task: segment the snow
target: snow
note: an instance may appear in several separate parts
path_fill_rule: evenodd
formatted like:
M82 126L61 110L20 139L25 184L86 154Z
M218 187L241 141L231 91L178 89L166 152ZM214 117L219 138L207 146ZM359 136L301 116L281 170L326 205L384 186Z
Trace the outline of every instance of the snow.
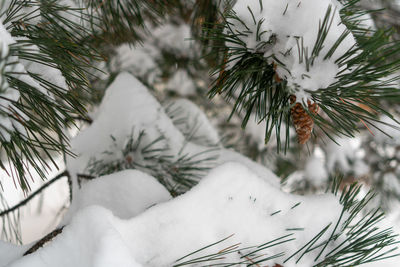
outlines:
M3 245L10 253L10 257L0 259L0 267L12 260L11 267L79 266L170 266L179 258L191 252L234 234L230 239L192 257L219 251L229 246L240 242L242 247L258 245L291 233L296 240L268 249L269 255L286 251L286 255L293 253L308 242L327 225L337 221L342 209L335 197L331 195L307 196L290 195L280 191L278 178L268 169L233 151L221 148L217 152L219 157L215 164L216 168L209 172L193 189L182 195L172 199L166 190L152 177L140 171L128 170L101 177L83 184L79 190L75 185L73 204L62 224L66 224L64 231L44 247L30 255L20 258L22 248ZM205 143L188 141L185 128L176 123L141 83L128 73L121 73L107 90L93 123L79 134L72 142L73 148L78 157L68 159L67 166L74 174L84 171L90 159L96 157L106 161L122 155L116 154L105 154L104 151L117 151L124 146L132 131L146 130L152 138L161 134L166 137L162 144L174 153L195 153L206 148ZM204 114L191 103L185 100L178 100L172 105L191 114L187 116L191 124L198 117L204 128L198 134L217 141L218 136L211 128ZM295 264L295 259L285 263L285 267L311 267L318 250L303 257L300 263ZM322 176L321 158L316 155L305 169L311 175ZM238 254L230 254L225 261L238 261ZM282 264L282 258L265 263L272 266L276 263ZM323 237L328 238L329 230Z
M399 179L397 174L392 172L388 172L390 173L385 173L382 178L383 180L383 190L389 194L390 193L394 194L395 195L399 195L400 193L400 184ZM395 202L393 206L395 207L399 205L397 201L393 201Z
M68 227L64 228L62 233L58 236L49 244L35 253L21 258L8 266L29 266L33 267L40 266L73 266L77 267L82 266L91 266L95 267L110 266L120 266L125 267L132 266L138 266L130 256L123 242L121 235L113 225L113 217L111 212L104 209L95 207L90 207L79 213L77 215Z
M6 265L19 258L23 255L27 248L27 246L18 246L7 243L0 240L0 267L5 267Z
M189 253L233 234L227 241L210 248L208 252L217 252L240 241L242 247L261 244L292 232L296 240L267 250L269 255L283 251L290 255L308 242L327 225L336 222L342 209L335 197L331 195L310 196L306 197L287 194L279 190L279 179L268 169L233 151L220 147L219 136L202 111L191 102L183 99L175 101L170 105L180 113L174 118L148 91L132 74L149 83L155 82L161 74L157 67L158 52L156 46L183 57L192 57L192 42L184 39L191 36L189 26L168 24L154 30L154 45L134 48L124 44L116 50L117 55L110 64L113 72L127 71L118 75L108 88L92 124L80 133L72 142L72 149L78 156L74 158L68 158L67 167L74 177L73 202L61 225L66 225L62 233L40 250L29 256L21 257L23 252L31 245L20 247L0 242L0 267L13 262L10 266L71 266L75 267L86 266L171 266L175 260ZM284 1L264 0L238 0L234 8L237 14L254 31L253 19L247 7L251 8L256 20L267 18L262 27L266 32L262 40L256 41L253 33L242 37L250 51L263 53L270 62L276 63L273 55L286 65L287 69L278 65L277 72L279 76L286 79L297 97L297 101L305 100L309 95L305 90L313 91L326 87L335 82L337 73L342 70L334 61L356 43L350 34L332 57L324 61L323 56L316 58L313 66L308 71L304 63L298 61L296 38L301 37L305 47L311 48L316 40L317 26L329 5L335 7L332 27L321 55L327 52L345 28L338 15L339 3L334 0ZM78 189L77 174L87 171L88 163L95 159L106 163L122 157L120 151L125 147L129 138L138 135L141 130L146 131L144 143L150 143L162 135L162 140L156 144L157 148L166 150L171 157L184 154L194 155L215 145L218 158L213 165L218 166L207 174L192 190L173 199L166 189L153 177L139 170L127 170L94 179L83 184ZM349 140L339 140L344 145L328 144L327 167L330 171L337 165L344 171L350 170L348 161L355 159L359 172L367 171L357 152L360 143ZM185 69L175 71L165 87L183 96L195 95L196 86ZM308 159L302 174L318 185L326 184L327 176L324 158L314 154ZM57 69L41 68L40 64L21 61L20 70L36 72L62 88L66 88L65 81ZM311 267L318 250L304 256L300 263L296 264L294 259L285 264L279 259L265 263L269 266L279 263L287 267ZM254 124L249 131L258 139L260 149L264 144L264 128ZM10 38L1 23L0 28L0 41ZM259 42L275 41L266 48L259 48ZM225 261L238 261L238 254L231 254ZM5 128L9 130L13 128L12 122L4 121ZM244 30L240 23L233 22L233 28ZM395 175L389 175L383 179L394 181ZM9 48L3 41L2 55ZM395 189L400 190L398 184L391 184ZM260 9L259 2L263 2L264 9ZM186 118L186 123L176 122ZM290 49L290 54L283 56ZM19 95L10 96L18 99Z
M327 169L329 173L332 173L335 167L338 167L342 173L346 173L351 170L350 161L356 161L361 160L362 156L358 151L360 149L361 141L358 137L351 138L347 137L343 137L341 138L336 138L335 141L329 140L325 147L326 154L327 160ZM361 162L359 166L362 166Z
M238 164L243 165L252 170L258 177L262 178L266 182L272 187L276 188L280 188L280 180L272 171L265 167L257 163L237 152L233 150L229 149L221 149L219 152L219 157L216 166L231 162L237 163Z
M216 152L219 156L215 163L216 168L212 170L190 191L173 199L156 179L138 170L128 170L101 177L83 184L81 188L77 187L76 173L84 172L90 160L94 158L107 162L122 156L117 153L105 153L105 151L120 151L133 132L146 131L148 142L161 135L165 137L159 145L168 149L172 156L182 153L194 154L206 149L209 141L218 141L218 135L203 113L192 103L186 100L176 100L169 107L178 109L179 116L175 118L167 112L138 80L128 73L120 73L108 88L92 124L80 132L72 142L72 149L79 157L67 159L67 168L75 177L75 187L73 203L62 223L66 225L62 233L44 247L31 255L20 258L22 248L3 245L10 253L10 258L0 259L0 267L13 260L12 266L28 267L45 266L96 266L170 266L179 258L191 252L234 234L227 241L208 249L205 253L215 252L240 242L242 247L261 244L290 233L296 240L268 249L269 255L286 251L286 255L293 253L309 241L326 226L337 221L342 209L333 195L301 196L287 194L279 190L279 180L271 171L236 152L219 147ZM319 181L324 180L323 161L316 153L305 167L305 173ZM318 250L303 257L300 263L296 264L294 259L284 264L285 267L311 267ZM197 120L202 125L192 140L187 134ZM238 254L231 254L225 261L238 261ZM180 115L188 119L188 124L179 124ZM265 263L271 266L282 261L278 259ZM352 154L344 151L340 156ZM328 237L329 231L323 236Z
M54 183L49 187L44 190L41 194L34 198L26 205L19 210L19 216L15 216L18 220L18 224L10 223L19 232L22 244L28 244L42 237L48 233L59 224L63 214L68 207L69 191L68 183L66 177L64 177ZM4 210L8 207L14 206L27 197L14 183L13 179L2 169L0 172L0 182L2 186L1 196L6 200L6 203L0 203L0 210ZM36 191L40 187L47 181L42 180L40 176L31 165L28 165L28 171L32 176L33 181L30 185L32 192ZM65 168L61 157L54 157L55 162L60 169ZM60 171L54 168L48 172L48 178L55 177ZM14 236L12 232L5 231L9 234L7 239L3 234L2 239L4 240L16 242L15 238L10 238L10 236ZM6 220L0 220L0 230L9 225L9 221L4 218ZM7 167L7 172L11 172Z
M184 195L150 208L139 215L128 220L120 219L112 215L111 211L99 206L91 206L78 211L63 231L50 243L36 252L13 262L9 267L26 266L34 267L39 266L75 266L171 266L175 260L189 253L233 234L227 243L221 243L212 248L207 253L220 251L228 246L241 242L242 247L261 244L292 232L296 240L269 249L267 253L278 253L285 249L289 255L307 242L327 225L337 220L341 210L338 200L331 195L307 197L288 195L271 186L248 168L236 163L228 163L215 169L195 187ZM299 265L290 260L284 266L310 266L317 252L305 255ZM226 261L233 261L238 259L237 253L227 256ZM283 263L279 260L266 262L266 264ZM287 230L295 228L305 228L301 231ZM314 216L322 212L325 216ZM279 214L271 215L280 210ZM301 204L293 208L297 203Z
M379 121L383 123L376 126L382 131L375 131L375 139L377 143L392 145L399 145L400 143L400 134L398 122L398 117L394 117L394 120L386 115L382 115Z
M189 100L181 98L183 99L174 100L166 104L166 111L168 115L172 120L179 131L183 133L186 139L197 144L205 146L218 144L220 140L219 134L210 122L207 117L202 110Z
M328 174L325 167L325 163L323 159L322 158L315 155L312 155L307 161L304 170L305 175L306 179L308 179L312 180L313 185L315 185L319 187L321 187L327 184L328 180Z
M161 75L161 72L158 67L156 60L160 55L158 50L150 43L146 41L146 45L134 47L133 45L124 44L116 48L116 55L111 58L110 68L111 72L121 72L126 71L131 73L136 77L143 79L150 83L154 83Z
M307 216L307 212L302 208L312 203L301 197L287 195L271 187L246 167L235 163L228 163L212 171L209 176L203 179L200 184L188 193L175 200L159 206L138 217L136 221L142 224L147 221L155 222L147 226L148 232L140 226L127 225L125 229L129 229L131 238L138 236L144 238L149 236L155 239L139 244L131 243L131 249L141 263L147 263L147 266L161 266L170 265L174 259L233 234L232 244L240 242L245 247L249 245L259 244L286 234L284 229L308 226L296 240L302 242L317 231L321 225L325 225L332 219L331 215L340 210L335 200L329 196L321 197L315 197L312 201L319 200L329 207L333 213L313 219ZM175 248L169 248L167 240L172 237L180 229L186 229L175 242ZM289 251L296 248L296 244L290 244L284 247ZM298 209L291 209L297 202L303 202ZM217 252L228 245L224 244L214 248ZM153 236L149 233L154 232L153 227L161 229ZM279 210L283 210L280 214L272 216L270 215ZM271 254L279 250L271 249ZM154 248L159 253L153 253ZM288 218L292 215L294 220ZM170 210L166 213L164 209ZM155 241L156 237L159 241ZM225 261L229 262L229 258Z
M139 131L146 129L146 139L149 143L162 136L166 139L157 143L157 148L168 148L172 150L171 154L177 154L184 140L183 136L175 127L172 122L163 111L163 109L156 99L147 92L147 88L130 74L123 72L116 77L113 83L109 86L96 114L96 118L90 126L79 133L78 136L71 141L72 150L79 156L75 158L69 158L67 162L67 168L73 173L79 173L83 172L91 159L95 158L98 160L102 159L106 162L112 160L111 156L104 153L107 151L117 151L122 150L127 139L134 133L134 136L138 136Z
M192 38L191 29L189 25L185 24L178 25L170 24L165 24L152 30L152 35L155 37L154 44L158 47L173 54L178 57L185 57L192 58L193 56L193 52L197 50L194 48L195 44L193 40L189 40Z
M19 59L19 62L23 65L25 69L28 73L32 73L38 75L43 79L56 86L61 90L68 90L68 85L67 87L66 81L60 70L55 66L48 66L49 62L44 62L45 64L30 60ZM39 49L36 45L25 45L24 49L29 50L30 53L39 54L41 53ZM41 91L48 95L52 100L54 97L48 90L41 89ZM22 41L27 40L24 38L17 39Z
M122 158L121 152L131 137L137 137L140 131L144 130L145 134L141 142L144 146L152 142L161 136L164 137L151 148L164 150L158 153L174 158L195 156L196 161L210 157L211 153L203 153L210 150L210 144L205 145L200 136L191 136L186 137L168 116L164 109L148 91L146 87L128 73L122 73L117 76L112 84L107 88L106 93L99 107L93 122L89 127L81 131L71 142L72 151L79 156L67 159L67 168L73 175L87 171L89 164L95 160L107 163ZM257 165L245 157L236 153L220 148L211 154L219 159L212 166L206 161L204 166L199 162L198 167L212 167L229 161L230 157L249 166ZM196 134L202 135L206 131L210 132L204 137L212 142L218 138L215 131L209 131L211 127L203 115L199 115L199 110L195 110L192 105L181 102L180 105L192 110L189 119L192 124L191 118L198 117L201 124L204 129ZM269 170L261 166L253 168L260 173L272 174ZM279 188L279 183L275 176L269 176L274 178L270 180L273 185ZM143 163L143 155L136 155L137 163ZM190 123L187 127L191 127Z
M346 29L345 25L341 21L339 13L341 6L336 0L283 1L267 0L238 0L232 9L240 20L230 19L226 22L230 24L229 34L238 32L245 33L239 37L249 51L256 53L262 53L269 62L277 65L276 72L280 78L287 80L289 86L295 95L298 102L306 101L309 96L308 91L315 91L329 86L337 81L336 75L347 66L339 66L334 62L356 44L354 37L350 33L339 46L331 58L323 59L327 53ZM310 57L318 36L319 26L322 22L329 7L332 8L330 17L332 24L328 32L322 49L307 70L305 56ZM236 47L241 45L229 42L229 46ZM228 64L228 69L235 63L236 59ZM263 33L257 37L257 32Z
M305 159L304 163L304 167L300 167L301 169L293 172L285 179L281 186L282 190L286 192L295 192L307 188L311 189L315 194L325 191L329 182L328 180L329 176L326 165L326 159L325 155L323 151L320 147L315 147L313 153Z
M9 51L9 45L15 42L10 34L11 33L8 33L4 26L2 22L0 24L0 33L1 51L1 57L2 59L6 57L8 55Z
M181 59L193 59L199 56L196 48L196 44L193 40L190 25L186 24L176 25L171 23L167 23L156 27L150 24L146 26L151 33L144 36L142 44L133 45L127 44L122 44L115 49L115 55L111 56L110 69L111 72L116 73L125 71L131 73L140 80L155 86L160 86L176 93L181 96L191 96L196 94L196 84L190 76L187 70L178 68L177 64L169 67L167 72L171 71L168 78L168 82L164 83L160 83L163 75L165 76L165 67L160 63L165 61L165 56L168 55L175 58L179 61ZM165 62L173 64L176 63L172 58ZM198 71L189 64L192 72Z
M179 95L184 97L187 96L192 96L196 95L196 86L193 80L189 75L186 70L180 69L178 69L169 80L166 86L166 88L177 93Z
M171 197L167 190L154 178L142 172L134 170L126 170L118 173L100 177L97 179L85 183L74 198L70 208L67 214L63 220L63 224L69 222L71 217L78 211L92 205L98 205L106 208L112 212L114 216L124 219L132 218L151 206L171 199Z
M1 20L0 23L0 52L1 56L0 58L1 62L0 71L1 79L0 86L2 97L0 101L0 106L4 108L5 107L10 107L12 101L17 101L20 95L18 91L10 87L9 86L3 73L10 71L11 66L6 64L7 62L12 60L8 58L9 54L9 45L15 43L15 41L5 28ZM6 141L10 141L10 133L14 131L14 127L17 127L17 130L21 128L19 123L10 119L7 115L1 114L0 117L0 134L3 138L2 139ZM9 110L5 110L4 112L9 112ZM17 68L19 65L17 63Z
M7 72L19 80L35 88L40 92L46 95L49 99L54 100L54 96L34 79L30 74L36 74L45 80L64 90L68 89L65 79L61 73L61 71L54 66L48 66L49 62L41 63L33 61L21 59L16 56L9 55L9 45L14 44L21 46L18 42L23 42L25 45L19 48L30 52L31 53L39 53L39 48L36 46L26 44L26 38L13 38L1 21L0 22L0 43L2 66L0 66L1 75L2 77L0 82L2 98L0 100L0 106L4 108L3 112L10 113L8 108L12 108L19 116L25 120L29 120L29 117L11 103L18 101L20 97L19 91L13 88L9 87L3 76L3 73ZM10 115L0 114L0 134L6 142L10 141L12 132L18 131L21 135L26 137L27 133L23 125L17 120L12 119ZM29 8L19 10L20 14L25 14ZM14 62L11 64L6 64L6 62Z

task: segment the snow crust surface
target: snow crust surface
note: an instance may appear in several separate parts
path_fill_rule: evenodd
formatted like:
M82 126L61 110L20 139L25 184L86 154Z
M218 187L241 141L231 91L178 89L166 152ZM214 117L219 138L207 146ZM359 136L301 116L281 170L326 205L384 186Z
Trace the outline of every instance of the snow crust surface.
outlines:
M63 221L63 225L69 222L72 216L80 210L88 206L96 205L104 207L111 211L117 217L124 219L132 218L151 206L171 199L169 192L154 178L142 172L135 170L126 170L118 173L100 177L94 180L85 183L74 198L71 206Z
M4 242L0 240L0 267L5 267L6 265L19 258L22 257L22 256L27 248L27 246L18 246L8 243Z
M304 245L324 227L338 219L341 209L336 198L330 195L322 196L304 197L288 195L273 187L246 167L236 163L228 163L215 169L195 187L186 194L164 203L159 204L128 220L123 220L116 217L108 210L103 207L91 206L78 211L60 235L45 247L32 254L15 261L9 266L62 266L86 267L92 266L170 266L180 257L233 234L228 243L219 244L205 253L216 252L240 241L243 246L258 245L292 232L297 239L284 245L286 251L295 252L300 245ZM302 260L302 264L285 263L285 266L309 266L315 255L311 255ZM270 249L267 253L279 253L283 248L278 246ZM314 216L321 206L325 209L325 216ZM228 256L227 261L237 260L237 253ZM304 231L286 230L304 228ZM292 207L300 203L296 208ZM272 214L280 210L276 215Z

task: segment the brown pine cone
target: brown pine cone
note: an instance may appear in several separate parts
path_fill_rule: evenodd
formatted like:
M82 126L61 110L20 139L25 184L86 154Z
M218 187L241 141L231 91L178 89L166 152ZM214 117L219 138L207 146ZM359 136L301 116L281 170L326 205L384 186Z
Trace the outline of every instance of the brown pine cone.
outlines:
M292 95L290 97L290 103L295 105L291 109L291 114L292 118L298 138L298 142L301 144L305 144L310 138L314 126L314 122L311 116L306 111L301 103L296 103L296 96ZM309 112L313 114L317 114L319 110L319 107L317 103L312 103L309 99L307 102Z

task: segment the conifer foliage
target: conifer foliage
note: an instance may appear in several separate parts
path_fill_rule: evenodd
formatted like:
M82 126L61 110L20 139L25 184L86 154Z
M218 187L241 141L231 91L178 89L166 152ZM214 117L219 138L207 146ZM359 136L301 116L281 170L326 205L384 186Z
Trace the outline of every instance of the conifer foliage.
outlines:
M87 69L90 61L98 57L96 51L80 41L90 33L79 23L73 19L82 17L80 11L60 4L56 1L26 1L14 0L3 2L1 17L2 47L2 73L1 138L2 152L7 159L0 164L2 168L6 171L6 162L10 164L8 170L9 174L17 179L20 187L26 190L29 186L28 165L32 165L37 172L44 178L46 169L50 168L48 158L52 159L51 151L68 152L68 139L64 130L66 125L72 121L75 116L85 116L84 102L78 96L87 88L89 82Z
M219 76L210 92L211 98L221 92L228 99L234 99L235 103L233 112L244 112L243 128L245 127L251 114L255 113L259 121L266 120L266 141L270 138L272 131L280 132L282 123L288 130L290 123L290 108L300 102L308 113L303 116L305 121L310 116L315 124L329 136L340 135L352 136L360 122L377 128L376 115L372 110L387 114L379 102L387 98L398 99L398 91L394 84L399 63L395 56L398 52L399 44L393 41L390 30L374 30L363 23L363 16L369 12L357 9L357 1L341 1L340 6L331 1L300 1L296 2L256 1L249 3L245 1L237 1L233 8L223 15L223 22L212 26L209 35L204 38L219 42L216 50L222 62L215 68ZM320 114L308 108L308 101L317 103L321 110ZM296 96L296 101L290 101L291 95ZM302 131L309 132L308 125ZM300 133L299 141L305 140Z
M400 183L393 183L400 171L400 147L396 140L388 144L384 131L395 136L399 109L400 47L396 33L391 28L377 27L373 22L381 10L364 9L362 0L102 0L5 0L0 3L0 167L4 173L0 182L0 266L136 266L263 266L284 267L307 266L319 267L338 266L389 266L398 255L396 230L386 226L383 208L390 212L389 204L400 201ZM26 241L21 221L30 223L30 210L46 209L47 193L55 187L69 193L59 206L41 227L51 224L36 240ZM364 132L380 134L360 138L373 145L353 152L350 139ZM8 199L10 183L24 194L19 203ZM342 151L329 153L339 144L347 140ZM50 178L49 172L60 167L59 173ZM375 199L374 187L381 194ZM66 176L68 183L60 184Z

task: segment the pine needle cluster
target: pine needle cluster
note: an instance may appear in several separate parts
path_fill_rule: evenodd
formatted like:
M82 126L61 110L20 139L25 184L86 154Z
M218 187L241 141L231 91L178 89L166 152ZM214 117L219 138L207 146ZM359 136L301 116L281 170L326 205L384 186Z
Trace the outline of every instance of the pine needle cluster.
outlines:
M399 61L396 56L400 48L400 44L392 39L392 31L388 29L379 29L375 30L367 27L363 24L363 16L371 12L358 9L357 5L358 1L344 1L339 13L347 28L333 45L326 54L320 54L325 45L327 35L331 27L334 8L328 8L324 17L319 23L317 39L313 47L305 47L300 36L297 41L297 47L299 51L299 62L304 62L308 68L312 66L316 57L321 57L326 60L332 57L336 50L350 33L358 42L334 62L340 66L346 66L346 71L339 72L336 77L337 81L327 87L314 91L308 91L311 101L318 104L321 110L318 114L308 111L307 103L302 103L305 109L312 118L316 126L332 139L337 135L352 136L362 127L374 127L379 129L379 120L377 114L384 114L393 118L385 109L380 102L386 99L399 100L399 92L395 84L398 79ZM292 105L289 99L295 91L283 77L277 77L276 70L276 64L285 69L284 63L279 61L274 55L266 59L261 51L275 42L273 35L268 42L260 42L259 49L249 50L240 37L255 34L257 39L261 40L264 32L238 32L232 29L232 21L243 24L245 28L249 29L231 9L223 14L223 22L215 23L210 27L204 27L207 32L205 39L215 44L212 51L212 57L220 59L213 73L216 78L209 93L211 98L221 93L228 101L232 101L234 105L232 112L244 114L242 127L245 127L251 115L255 114L257 121L266 120L266 143L270 138L274 130L279 137L282 130L286 132L286 138L277 142L284 142L284 149L288 149L288 130L292 123L290 112ZM265 21L254 21L258 30ZM227 70L227 64L232 65ZM282 146L277 146L280 151Z

